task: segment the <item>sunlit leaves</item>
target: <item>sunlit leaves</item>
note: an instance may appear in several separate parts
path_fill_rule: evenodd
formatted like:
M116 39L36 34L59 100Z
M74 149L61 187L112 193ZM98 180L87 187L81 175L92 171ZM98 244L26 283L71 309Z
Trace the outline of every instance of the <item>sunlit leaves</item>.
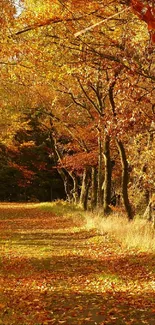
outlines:
M154 43L155 23L155 11L153 1L152 4L148 3L143 3L143 1L133 0L131 2L131 3L133 10L137 15L140 19L146 22L148 26L148 30L153 32L151 33L152 43Z
M116 322L130 324L153 324L154 318L154 254L141 253L134 250L125 250L118 241L106 234L101 234L94 228L87 229L80 215L80 210L75 217L75 207L67 206L65 202L54 202L56 203L39 205L31 204L26 205L20 204L4 204L0 206L1 257L0 274L1 293L0 300L0 313L3 324L12 323L18 325L25 323L33 325L40 324L54 325L63 324L71 325L100 324L106 323L110 325ZM61 211L61 216L53 214L54 209ZM69 213L66 217L67 209Z
M128 145L130 136L134 137L138 133L150 130L151 122L154 117L150 112L152 108L154 97L154 49L149 36L147 25L154 39L154 10L151 2L143 1L100 1L96 0L88 1L77 1L71 0L65 1L51 0L43 1L26 0L20 3L23 8L19 15L15 15L15 4L7 1L0 5L4 13L0 21L2 27L0 33L1 51L0 55L1 77L1 128L4 132L2 139L5 143L14 139L20 125L26 130L27 124L23 124L23 118L28 111L41 112L39 120L41 132L52 133L62 156L58 166L71 170L80 170L86 165L97 165L97 140L99 124L102 125L102 136L104 132L112 138L119 137ZM82 29L89 31L75 38L75 33ZM48 137L47 152L51 155L51 144ZM37 168L45 168L40 163ZM87 30L92 24L94 28ZM102 21L103 24L95 25ZM9 113L11 117L9 122Z
M52 1L48 0L45 2L40 1L42 0L33 1L35 0L25 0L24 3L24 9L22 15L22 19L27 18L28 20L28 25L32 24L32 26L43 23L43 25L47 23L48 25L48 19L53 18L54 20L56 16L57 17L60 18L60 14L64 12L62 11L61 10L62 6L60 2L57 0Z

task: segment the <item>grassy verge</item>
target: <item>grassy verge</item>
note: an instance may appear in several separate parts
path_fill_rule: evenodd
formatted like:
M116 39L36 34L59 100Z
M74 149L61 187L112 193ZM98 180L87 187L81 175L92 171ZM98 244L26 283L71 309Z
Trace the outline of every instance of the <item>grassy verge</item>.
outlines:
M83 216L84 214L84 212L81 207L77 206L79 205L72 204L66 201L60 200L59 200L52 202L48 202L36 204L36 208L38 206L39 208L44 210L45 211L51 212L59 216L63 216L65 215L70 216L72 217L74 213L74 217L76 215Z
M55 214L61 216L65 215L72 218L76 219L83 220L85 228L88 230L96 228L100 234L108 233L114 237L123 246L127 248L135 248L141 251L155 251L155 232L151 224L146 220L140 218L140 216L136 216L133 222L128 222L126 216L120 213L116 213L106 218L103 215L102 211L94 212L95 213L88 212L84 212L81 207L64 201L56 201L52 203L43 203L39 205L43 210L50 211Z
M122 216L115 214L110 216L106 218L100 216L100 214L87 214L86 217L87 228L93 227L97 228L100 234L107 233L114 237L123 247L130 248L135 248L140 251L144 252L148 251L155 252L155 231L150 223L146 220L141 219L138 215L132 222L129 222L124 215Z

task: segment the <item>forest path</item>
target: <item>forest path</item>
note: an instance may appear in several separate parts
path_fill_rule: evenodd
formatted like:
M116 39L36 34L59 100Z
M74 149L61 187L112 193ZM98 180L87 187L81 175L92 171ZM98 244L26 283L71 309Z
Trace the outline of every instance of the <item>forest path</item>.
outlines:
M144 324L155 325L155 255L123 249L115 240L106 234L101 236L93 229L87 230L81 220L73 217L65 216L57 216L35 205L0 204L0 317L0 325L46 325L50 324L83 325L91 325L95 324L106 325L123 325L127 324L140 325Z

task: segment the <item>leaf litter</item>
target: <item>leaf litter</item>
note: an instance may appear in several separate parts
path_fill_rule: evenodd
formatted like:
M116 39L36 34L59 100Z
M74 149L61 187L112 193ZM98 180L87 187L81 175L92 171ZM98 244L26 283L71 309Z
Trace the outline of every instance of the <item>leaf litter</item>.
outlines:
M86 230L82 220L76 224L73 217L57 216L48 211L41 210L39 207L33 208L21 205L16 208L0 209L1 238L0 281L0 325L46 325L50 324L83 325L93 324L108 325L122 325L126 324L143 325L154 325L155 319L155 261L153 253L142 253L135 250L128 250L121 247L114 238L110 237L106 234L101 235L94 229Z

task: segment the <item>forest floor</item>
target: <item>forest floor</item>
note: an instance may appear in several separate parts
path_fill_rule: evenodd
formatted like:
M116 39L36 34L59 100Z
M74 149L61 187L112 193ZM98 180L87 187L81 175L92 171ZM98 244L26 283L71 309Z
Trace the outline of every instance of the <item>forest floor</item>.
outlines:
M101 234L95 229L87 229L82 218L67 215L59 216L37 205L7 204L0 204L0 211L0 325L48 325L52 324L77 325L113 325L123 325L127 324L140 325L144 324L155 325L155 253L142 252L134 249L125 249L111 236L106 233Z

